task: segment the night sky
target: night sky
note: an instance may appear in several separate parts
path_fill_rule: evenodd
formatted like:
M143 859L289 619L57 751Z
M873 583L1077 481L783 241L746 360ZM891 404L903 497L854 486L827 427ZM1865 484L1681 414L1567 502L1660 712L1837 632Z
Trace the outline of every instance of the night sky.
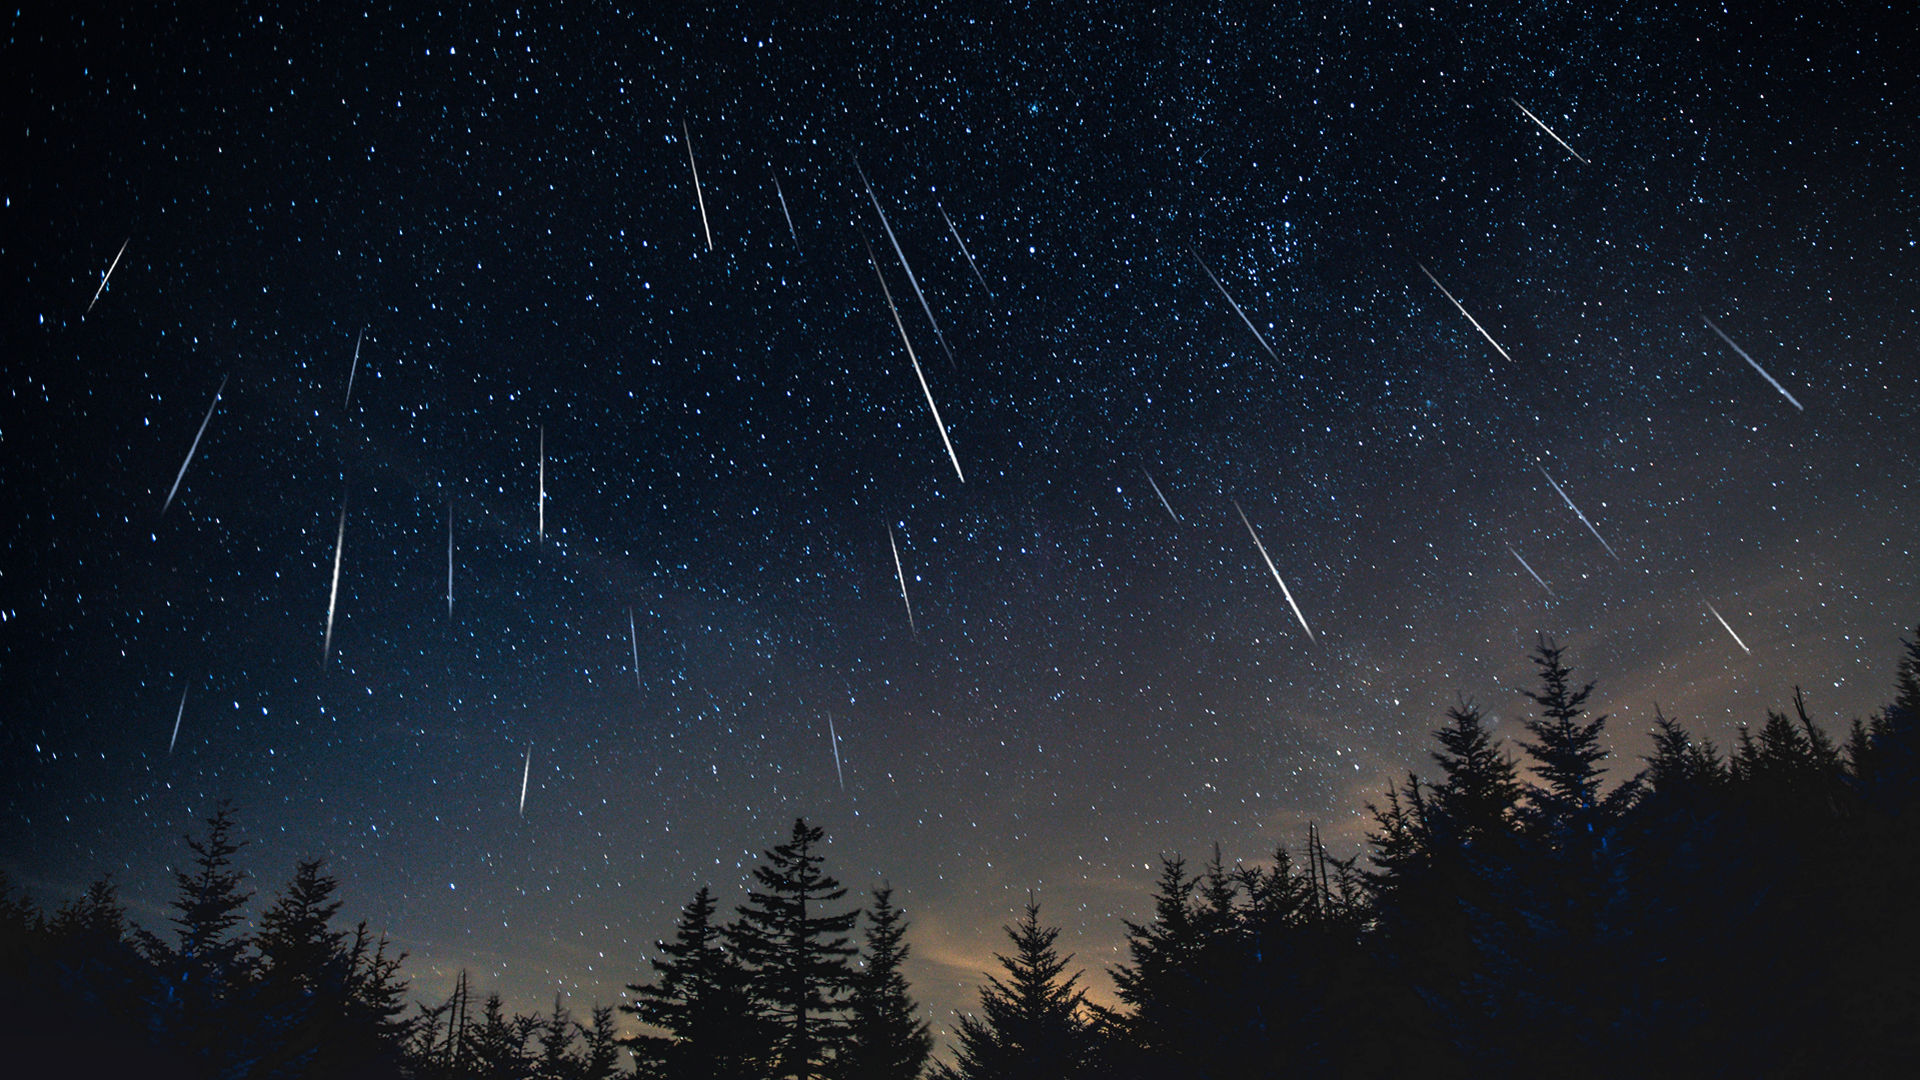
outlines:
M1340 3L1309 14L1130 7L924 15L925 5L846 4L804 21L732 9L687 22L585 9L497 15L269 3L213 20L158 10L90 17L70 5L6 15L0 73L0 868L51 905L111 872L140 923L159 930L186 833L224 797L238 806L254 888L275 891L300 857L326 856L347 908L403 945L418 995L438 1001L461 966L520 1008L613 1001L703 882L735 904L753 864L802 815L829 831L828 868L856 891L890 880L913 922L910 979L939 1030L965 1005L1031 888L1099 987L1165 853L1260 858L1320 823L1336 856L1363 847L1367 804L1425 758L1443 709L1468 695L1516 734L1537 634L1555 635L1611 720L1615 778L1636 769L1656 707L1721 743L1804 687L1810 712L1836 729L1889 698L1899 638L1920 620L1920 369L1915 338L1920 85L1883 8L1766 20L1552 2L1502 12ZM858 172L863 169L943 336L937 335ZM926 381L924 394L863 242L870 244Z

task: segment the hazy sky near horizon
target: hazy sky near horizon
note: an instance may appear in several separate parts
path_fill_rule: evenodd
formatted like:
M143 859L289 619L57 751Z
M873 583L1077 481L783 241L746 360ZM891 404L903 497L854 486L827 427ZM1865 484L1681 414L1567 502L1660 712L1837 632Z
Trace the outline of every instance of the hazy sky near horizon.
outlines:
M1916 358L1916 81L1869 8L1743 24L1715 11L1632 15L1559 2L1502 13L1400 4L963 13L857 3L805 21L734 8L696 24L566 7L507 15L260 3L236 18L31 11L4 20L5 160L0 173L0 869L54 903L111 872L144 925L160 928L183 834L221 798L235 801L263 894L316 854L344 881L345 913L395 937L422 998L441 998L461 966L523 1008L614 1001L701 883L736 904L756 858L803 816L829 831L829 869L856 892L889 880L912 921L914 991L944 1032L1031 890L1099 985L1165 853L1262 858L1318 822L1339 856L1363 847L1366 802L1427 761L1428 733L1462 695L1517 732L1533 643L1553 635L1612 719L1613 776L1631 775L1656 707L1721 743L1804 687L1810 711L1837 729L1888 697L1900 637L1920 621L1920 358Z

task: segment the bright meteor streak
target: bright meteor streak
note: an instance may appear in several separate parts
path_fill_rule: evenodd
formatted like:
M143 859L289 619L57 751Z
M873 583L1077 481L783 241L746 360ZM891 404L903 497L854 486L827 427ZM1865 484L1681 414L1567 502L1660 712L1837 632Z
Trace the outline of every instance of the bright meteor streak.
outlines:
M888 526L890 545L896 567L896 572L904 604L908 615L911 632L917 637L917 631L904 577L904 572L892 525L889 521Z
M1534 123L1583 164L1591 164L1555 133L1542 121L1516 99L1509 99Z
M1278 357L1267 341L1237 302L1226 289L1220 280L1207 265L1196 250L1190 247L1190 251L1203 270L1232 307L1271 358L1278 361Z
M1540 470L1549 483L1560 496L1568 507L1589 530L1616 561L1624 561L1574 503L1563 489L1546 471L1542 465Z
M1312 632L1286 584L1279 574L1264 546L1240 505L1235 499L1234 506L1253 539L1262 558L1310 640L1316 641Z
M840 789L845 791L844 778L840 757L838 750L837 735L834 728L832 717L830 711L827 715L829 726L830 741L833 751L833 757Z
M1751 651L1724 618L1711 603L1707 602L1710 611L1739 646L1746 654L1750 655Z
M965 483L965 477L943 421L938 411L922 369L912 348L885 281L869 244L867 252L882 286L889 308L905 347L935 423L961 483Z
M230 376L223 376L222 383L218 389L200 426L166 499L163 505L163 517L174 498L186 471L194 457Z
M1709 318L1703 315L1703 321L1718 336L1783 396L1798 410L1804 411L1804 407L1782 385L1743 349L1730 338Z
M1143 468L1143 473L1163 506L1176 523L1180 523L1180 518L1175 512L1154 478Z
M109 267L103 275L102 280L88 306L86 314L89 314L106 287L112 273L123 255L130 241L130 236L123 243Z
M334 624L341 568L344 537L344 528L348 506L347 501L344 496L340 512L325 634L323 646L323 669L330 656L331 638Z
M525 762L523 766L523 777L522 786L520 790L519 811L520 816L524 818L524 809L530 774L531 742L526 753Z
M1431 273L1424 265L1418 264L1423 272L1474 327L1507 361L1513 362L1511 357L1490 334Z
M1508 544L1508 549L1533 579L1552 596L1552 590L1512 545Z
M189 687L184 686L176 716L176 722L173 728L169 743L169 755L174 751L184 712Z
M686 122L683 118L683 136L687 144L689 159L696 191L696 197L701 217L707 250L711 252L714 248L704 202L704 198Z

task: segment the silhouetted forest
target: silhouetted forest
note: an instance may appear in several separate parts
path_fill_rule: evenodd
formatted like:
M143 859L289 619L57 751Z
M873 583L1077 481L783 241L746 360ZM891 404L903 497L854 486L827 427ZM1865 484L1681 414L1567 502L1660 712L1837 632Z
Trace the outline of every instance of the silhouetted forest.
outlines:
M945 1061L932 1062L933 1039L902 973L909 924L884 886L859 910L824 866L821 830L800 820L763 861L731 918L708 887L693 895L620 1006L641 1034L624 1037L613 1006L515 1015L495 993L477 998L464 975L437 1005L411 1001L398 955L363 923L342 929L338 884L319 861L301 862L252 922L235 812L222 804L189 844L164 934L131 925L109 879L49 914L0 880L0 1003L12 1075L596 1080L630 1073L663 1080L804 1077L828 1080L1344 1076L1729 1076L1886 1075L1920 1053L1916 742L1920 737L1920 645L1904 643L1892 703L1836 740L1794 701L1720 749L1661 716L1649 752L1629 776L1603 749L1605 725L1557 644L1542 640L1524 738L1504 747L1470 699L1447 712L1432 754L1436 775L1407 777L1375 803L1367 858L1334 859L1316 840L1258 866L1228 861L1218 849L1195 871L1179 858L1164 859L1146 922L1126 924L1128 959L1113 971L1120 1007L1096 1007L1031 899Z

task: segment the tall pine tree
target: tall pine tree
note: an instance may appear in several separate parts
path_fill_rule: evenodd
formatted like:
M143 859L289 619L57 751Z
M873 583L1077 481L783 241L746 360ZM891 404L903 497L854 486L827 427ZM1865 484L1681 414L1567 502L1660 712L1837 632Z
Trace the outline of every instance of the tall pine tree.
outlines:
M806 1080L823 1075L826 1064L845 1046L845 1027L841 1015L854 982L850 959L856 953L848 938L858 918L857 909L833 914L823 908L845 897L847 890L823 870L824 857L815 850L824 840L824 831L796 818L789 841L766 852L767 863L754 869L755 888L751 890L735 924L727 928L726 937L750 972L754 990L779 1034L773 1076Z
M1015 948L1012 956L995 954L1007 977L990 976L981 993L981 1014L961 1016L954 1063L936 1066L936 1080L1068 1080L1089 1074L1095 1059L1096 1042L1079 973L1062 978L1073 957L1060 954L1055 944L1061 929L1040 925L1038 902L1030 897L1021 921L1004 929Z
M712 921L717 906L710 889L702 886L681 913L673 942L656 942L657 957L650 961L657 977L652 983L628 985L633 1001L620 1008L654 1030L624 1039L644 1075L662 1080L760 1080L770 1067L771 1033L750 993L747 972L722 943L722 930Z
M892 905L890 886L875 888L867 914L863 967L855 975L849 1012L847 1045L834 1071L838 1080L916 1080L921 1074L934 1045L928 1022L920 1018L901 967L911 948L903 941L907 925L903 912Z

